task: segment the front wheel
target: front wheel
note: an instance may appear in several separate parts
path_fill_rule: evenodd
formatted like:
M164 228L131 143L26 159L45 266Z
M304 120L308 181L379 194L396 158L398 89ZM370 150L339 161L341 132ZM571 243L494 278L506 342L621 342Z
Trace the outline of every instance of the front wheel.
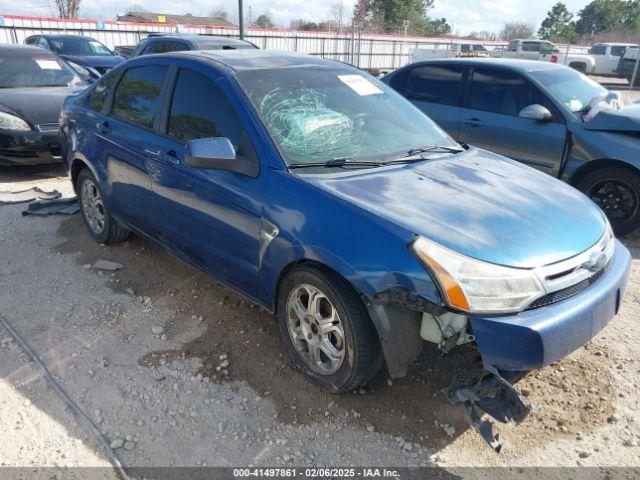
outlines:
M327 389L338 392L343 392L365 385L377 372L382 362L379 341L376 331L360 298L348 283L336 275L319 268L303 267L290 272L280 285L278 303L278 317L281 335L287 351L296 365L306 376Z
M597 204L606 214L616 235L621 236L632 232L640 228L640 174L632 170L618 167L612 167L591 172L578 182L577 187Z

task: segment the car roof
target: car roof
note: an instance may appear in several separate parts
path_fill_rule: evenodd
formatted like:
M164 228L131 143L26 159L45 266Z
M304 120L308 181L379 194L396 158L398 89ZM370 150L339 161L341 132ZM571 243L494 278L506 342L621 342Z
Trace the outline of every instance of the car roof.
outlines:
M53 56L53 54L47 50L39 47L23 45L5 44L0 44L0 56L6 58L11 57L16 58L37 56L36 55L42 56L44 55L49 56Z
M147 37L146 39L160 41L166 41L167 39L174 40L184 40L199 44L206 44L210 45L214 44L227 45L246 45L250 42L229 37L213 36L186 34L164 34L162 35L155 35Z
M239 49L235 50L204 50L187 51L155 55L154 58L163 57L192 57L198 59L214 61L225 66L234 71L309 67L324 68L343 68L347 66L340 62L304 54L257 49Z
M594 46L635 46L638 44L634 43L630 43L614 42L599 42L593 45Z
M42 37L48 39L84 39L95 40L94 38L86 36L80 35L73 35L51 34L35 34L37 35L32 35L28 38L33 37Z
M532 60L505 58L477 58L463 58L437 59L418 62L411 65L424 64L459 64L477 66L507 68L524 72L528 72L568 68L570 68L556 63Z

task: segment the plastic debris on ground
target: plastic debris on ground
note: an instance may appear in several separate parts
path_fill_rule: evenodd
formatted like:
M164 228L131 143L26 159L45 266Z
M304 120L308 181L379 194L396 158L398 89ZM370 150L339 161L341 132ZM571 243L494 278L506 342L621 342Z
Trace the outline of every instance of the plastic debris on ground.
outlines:
M35 215L46 216L44 215L61 214L71 215L78 212L80 208L76 197L69 198L48 200L40 200L30 203L22 213L22 216Z
M18 191L0 191L0 203L5 204L13 204L29 202L35 200L51 200L58 199L62 196L56 189L48 192L44 191L37 187L33 187L29 189Z

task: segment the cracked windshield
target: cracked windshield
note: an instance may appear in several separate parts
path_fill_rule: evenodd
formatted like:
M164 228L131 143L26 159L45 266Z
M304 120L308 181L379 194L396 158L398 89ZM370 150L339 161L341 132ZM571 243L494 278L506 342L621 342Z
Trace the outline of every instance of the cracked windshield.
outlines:
M333 159L348 157L355 160L384 161L415 147L434 144L455 147L455 142L426 116L405 101L388 87L364 75L353 74L353 70L304 68L300 69L247 71L238 74L239 81L289 164L325 162Z

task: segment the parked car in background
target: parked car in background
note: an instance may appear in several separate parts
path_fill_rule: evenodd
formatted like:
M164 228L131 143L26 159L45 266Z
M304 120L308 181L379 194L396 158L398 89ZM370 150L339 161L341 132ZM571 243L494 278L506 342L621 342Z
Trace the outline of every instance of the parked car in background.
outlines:
M412 63L425 60L446 58L465 57L485 57L489 55L488 51L483 45L475 44L460 43L458 44L443 44L438 46L434 45L429 47L423 46L412 50L410 56L410 62Z
M595 61L594 74L604 76L621 76L618 72L618 66L625 53L628 48L637 47L637 44L615 43L599 43L593 45L589 50L589 54Z
M38 48L12 45L0 45L0 165L38 164L60 162L61 158L59 142L59 119L61 107L66 96L84 89L87 84L64 61L51 53Z
M26 38L24 43L27 45L41 47L53 52L66 60L87 80L92 81L98 78L112 68L117 65L123 62L124 58L116 54L103 44L96 40L90 37L71 35L34 35Z
M640 225L640 106L627 107L617 112L602 112L590 121L583 120L593 98L607 93L606 89L579 72L561 65L533 61L501 59L453 59L413 64L397 70L382 79L410 100L458 141L477 146L509 157L559 178L581 190L606 212L616 232L621 235L636 230Z
M476 342L487 372L464 389L473 403L489 397L495 414L503 397L492 392L515 392L506 380L559 359L589 340L612 319L622 302L630 265L630 253L614 238L604 213L581 193L558 180L493 153L461 145L387 85L348 65L311 56L245 49L232 51L187 52L138 57L111 71L87 91L68 98L61 113L64 156L89 234L100 243L120 242L132 230L156 241L173 253L230 286L277 315L283 342L294 363L312 380L333 391L346 391L366 384L385 363L391 377L403 376L427 340L446 352L464 343Z
M630 85L633 80L633 76L640 51L640 47L627 47L624 54L620 59L617 68L617 74L622 77L626 78ZM640 72L637 71L634 86L640 86Z
M544 40L530 39L515 39L508 42L507 50L495 51L490 52L490 57L510 58L542 61L566 65L583 73L592 74L596 74L596 61L591 55L576 53L568 53L560 50L552 43Z
M226 37L197 35L167 34L151 35L146 38L141 40L129 58L132 58L140 55L165 53L177 51L202 50L217 50L254 49L259 48L252 43L244 40L242 40Z

